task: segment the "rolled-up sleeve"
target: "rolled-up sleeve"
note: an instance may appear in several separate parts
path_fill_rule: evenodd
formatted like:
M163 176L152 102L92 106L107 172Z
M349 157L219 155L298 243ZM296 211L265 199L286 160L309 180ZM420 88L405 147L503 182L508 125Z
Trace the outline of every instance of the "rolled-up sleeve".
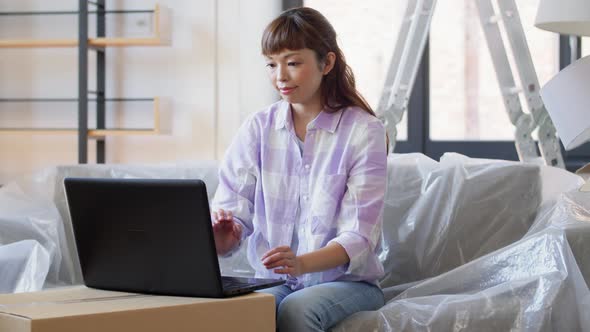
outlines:
M361 280L375 280L383 276L383 267L375 253L380 237L382 229L383 209L386 186L387 158L385 132L383 125L379 121L369 122L362 134L355 136L353 160L337 220L337 236L328 243L336 242L344 248L350 258L350 262L346 268L345 275L351 275Z
M258 168L259 135L254 118L251 116L241 127L227 150L219 169L219 183L211 207L214 212L220 208L233 213L234 221L242 226L242 240L252 234L253 230L254 201L257 179L259 173ZM238 246L232 253L239 248Z

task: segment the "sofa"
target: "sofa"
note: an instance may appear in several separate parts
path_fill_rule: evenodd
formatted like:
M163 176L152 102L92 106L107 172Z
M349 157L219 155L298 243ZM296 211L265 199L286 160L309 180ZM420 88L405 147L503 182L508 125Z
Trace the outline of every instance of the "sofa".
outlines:
M475 159L449 152L437 162L421 154L393 154L389 156L382 239L378 251L386 272L380 283L386 297L386 305L377 311L356 313L334 327L335 331L370 331L475 330L479 331L516 330L534 331L567 330L590 330L590 322L581 309L590 302L588 287L590 267L586 262L590 249L585 239L590 239L590 195L576 191L584 181L578 176L556 168L510 161ZM206 183L209 197L213 197L217 183L217 163L212 161L155 165L73 165L50 168L18 179L0 188L0 292L23 292L82 283L63 187L64 177L157 178L200 178ZM222 274L242 276L253 275L243 248L229 258L219 258Z

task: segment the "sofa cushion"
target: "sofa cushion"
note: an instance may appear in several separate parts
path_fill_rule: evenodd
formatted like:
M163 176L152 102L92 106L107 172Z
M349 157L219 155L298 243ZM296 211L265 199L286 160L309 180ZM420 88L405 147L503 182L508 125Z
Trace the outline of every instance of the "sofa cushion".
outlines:
M389 286L399 283L399 273L412 264L408 261L413 259L414 247L409 238L409 233L403 231L404 224L408 218L408 214L422 193L422 186L428 175L439 167L437 162L420 153L411 153L407 154L389 154L387 162L387 184L383 215L383 228L379 258L384 265L385 275L381 280L381 286Z
M523 237L533 222L541 199L541 183L539 166L517 162L477 159L472 159L456 154L445 154L441 159L440 166L424 178L419 196L400 221L395 215L383 223L396 225L385 237L391 238L389 251L398 251L395 264L382 284L384 286L407 283L436 276L516 241Z

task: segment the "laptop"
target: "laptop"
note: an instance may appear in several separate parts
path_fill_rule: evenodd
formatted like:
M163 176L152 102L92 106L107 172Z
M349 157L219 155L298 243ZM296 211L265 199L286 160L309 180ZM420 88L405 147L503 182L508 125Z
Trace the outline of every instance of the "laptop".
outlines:
M285 280L229 277L221 276L214 240L206 186L202 180L66 178L64 184L81 268L85 285L92 288L148 294L220 298L242 294L256 290L283 284Z

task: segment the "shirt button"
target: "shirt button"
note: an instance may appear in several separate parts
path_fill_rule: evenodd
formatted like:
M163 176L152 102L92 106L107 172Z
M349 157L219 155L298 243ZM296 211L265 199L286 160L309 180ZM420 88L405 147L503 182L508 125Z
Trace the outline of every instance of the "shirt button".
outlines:
M303 196L303 200L307 201L308 197L309 196L305 195Z
M307 163L304 167L306 168L304 169L309 169L310 167L309 163L308 165Z

